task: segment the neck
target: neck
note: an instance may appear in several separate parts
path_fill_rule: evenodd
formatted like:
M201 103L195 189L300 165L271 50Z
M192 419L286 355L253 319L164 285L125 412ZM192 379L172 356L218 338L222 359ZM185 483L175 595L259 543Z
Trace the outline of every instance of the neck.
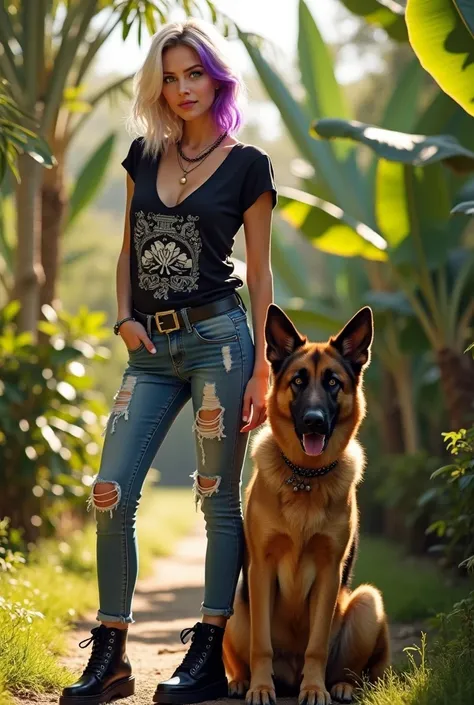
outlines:
M191 121L184 123L181 144L183 148L189 151L198 151L214 142L218 138L222 131L215 123L209 112L204 115Z

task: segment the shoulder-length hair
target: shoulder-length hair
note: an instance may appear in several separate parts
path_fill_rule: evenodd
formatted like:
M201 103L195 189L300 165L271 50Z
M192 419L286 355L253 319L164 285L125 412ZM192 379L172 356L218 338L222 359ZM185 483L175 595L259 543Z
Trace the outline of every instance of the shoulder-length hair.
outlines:
M244 85L237 71L230 64L225 53L225 41L213 26L193 18L182 22L167 23L153 36L151 45L143 65L134 77L132 109L126 123L129 131L144 136L144 152L155 156L166 149L168 143L178 141L182 137L183 120L172 111L162 94L163 76L163 51L168 48L184 44L197 52L204 68L211 78L219 81L220 86L211 109L216 125L231 134L236 132L242 124L242 113L240 103L245 91Z

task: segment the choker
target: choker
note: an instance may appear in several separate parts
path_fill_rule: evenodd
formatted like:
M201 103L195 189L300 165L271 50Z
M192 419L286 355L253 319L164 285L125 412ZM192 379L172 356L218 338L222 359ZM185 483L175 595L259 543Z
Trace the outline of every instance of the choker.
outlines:
M285 462L290 468L291 468L293 475L285 481L285 484L293 485L293 491L306 490L308 493L311 489L311 485L309 481L311 478L323 476L327 474L338 464L338 459L329 464L329 465L314 469L305 468L301 466L296 465L286 457L282 451L281 454Z

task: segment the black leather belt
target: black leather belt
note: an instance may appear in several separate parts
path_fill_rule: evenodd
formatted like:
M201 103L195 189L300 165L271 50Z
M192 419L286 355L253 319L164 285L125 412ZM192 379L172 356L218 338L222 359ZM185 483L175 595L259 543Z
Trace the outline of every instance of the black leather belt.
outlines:
M134 308L133 313L134 318L144 324L149 332L153 321L159 333L167 333L187 327L181 311L186 311L187 317L191 324L228 311L243 303L238 294L233 294L216 301L196 307L189 307L177 310L160 311L153 314L146 314Z

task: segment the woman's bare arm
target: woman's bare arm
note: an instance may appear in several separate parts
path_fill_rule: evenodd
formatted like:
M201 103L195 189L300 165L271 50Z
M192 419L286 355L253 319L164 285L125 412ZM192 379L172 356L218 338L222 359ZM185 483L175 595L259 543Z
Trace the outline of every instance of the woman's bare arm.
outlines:
M116 275L116 283L117 305L118 311L117 318L118 320L131 315L131 294L130 271L130 242L131 238L130 227L130 206L134 191L134 183L129 174L127 174L126 187L127 193L125 215L123 244L118 259Z

